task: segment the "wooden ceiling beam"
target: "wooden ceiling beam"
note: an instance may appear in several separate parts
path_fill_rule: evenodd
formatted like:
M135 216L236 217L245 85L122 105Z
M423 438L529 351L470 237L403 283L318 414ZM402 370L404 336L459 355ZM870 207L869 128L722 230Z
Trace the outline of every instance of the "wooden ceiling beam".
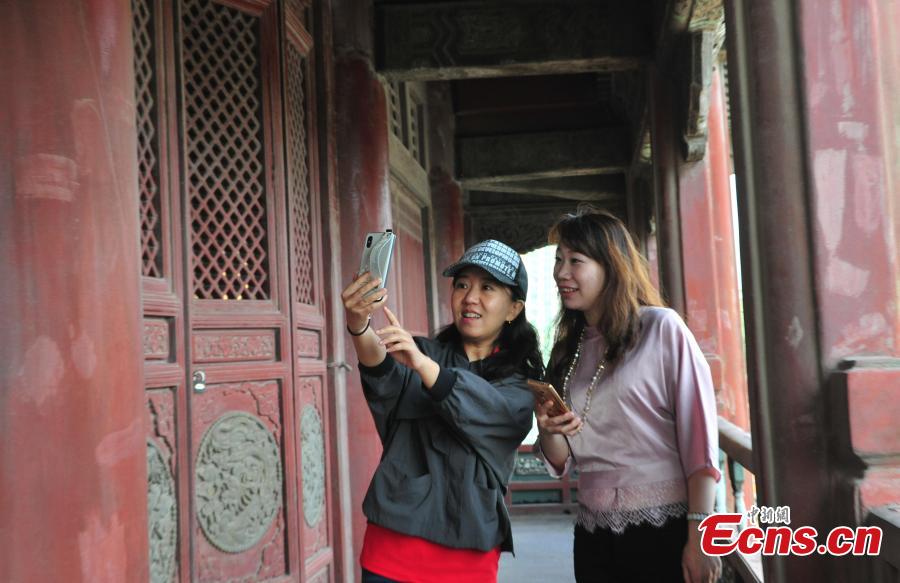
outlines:
M617 0L557 0L553 2L536 2L532 0L516 0L500 3L483 0L439 3L376 4L376 63L379 72L391 80L446 80L485 77L575 73L579 72L629 70L637 68L651 56L651 33L640 3Z
M623 173L629 164L630 150L625 127L603 129L467 138L458 140L458 177L465 188L476 188L484 185L527 180Z
M531 180L507 183L487 184L478 187L478 191L485 192L534 195L576 201L603 201L619 199L625 196L626 188L624 175L618 174L605 175L584 176L553 179Z

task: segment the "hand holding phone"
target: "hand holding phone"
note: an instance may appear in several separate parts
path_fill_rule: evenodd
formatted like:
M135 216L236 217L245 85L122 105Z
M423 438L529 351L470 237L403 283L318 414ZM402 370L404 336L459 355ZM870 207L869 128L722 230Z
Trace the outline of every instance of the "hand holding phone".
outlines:
M549 417L557 417L570 411L569 407L556 391L552 384L540 381L529 379L527 383L535 398L535 402L541 404L551 400L553 404L548 412Z
M367 233L364 243L360 266L358 274L369 272L372 279L380 278L382 283L365 294L366 297L384 288L389 270L396 236L390 228L382 232L373 232Z

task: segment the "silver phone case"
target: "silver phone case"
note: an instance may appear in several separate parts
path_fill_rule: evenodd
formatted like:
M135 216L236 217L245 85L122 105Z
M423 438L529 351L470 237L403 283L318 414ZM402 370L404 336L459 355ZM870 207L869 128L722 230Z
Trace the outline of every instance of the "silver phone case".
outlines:
M367 296L384 287L390 266L396 236L390 229L383 232L368 232L364 241L359 273L370 272L373 278L381 278L382 282L379 286L366 294Z

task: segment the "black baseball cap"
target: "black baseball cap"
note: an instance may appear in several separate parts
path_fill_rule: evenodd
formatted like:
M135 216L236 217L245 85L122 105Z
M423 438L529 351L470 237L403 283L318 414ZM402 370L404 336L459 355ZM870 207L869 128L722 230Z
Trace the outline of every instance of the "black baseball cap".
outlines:
M497 240L490 239L478 243L467 249L460 259L442 272L444 277L454 277L462 270L470 266L476 266L485 270L498 281L512 288L514 299L525 299L527 295L528 278L525 266L519 254L511 247Z

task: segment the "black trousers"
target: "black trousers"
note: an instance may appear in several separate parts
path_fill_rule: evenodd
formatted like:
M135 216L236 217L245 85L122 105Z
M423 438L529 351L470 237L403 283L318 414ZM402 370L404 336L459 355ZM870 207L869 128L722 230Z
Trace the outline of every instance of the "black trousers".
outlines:
M378 574L374 573L363 568L362 571L362 583L400 583L388 578Z
M683 517L670 519L661 527L644 524L628 527L619 535L607 529L598 528L592 533L579 525L575 526L574 547L574 562L575 578L578 583L683 583L682 566L682 555L687 539L687 520Z

